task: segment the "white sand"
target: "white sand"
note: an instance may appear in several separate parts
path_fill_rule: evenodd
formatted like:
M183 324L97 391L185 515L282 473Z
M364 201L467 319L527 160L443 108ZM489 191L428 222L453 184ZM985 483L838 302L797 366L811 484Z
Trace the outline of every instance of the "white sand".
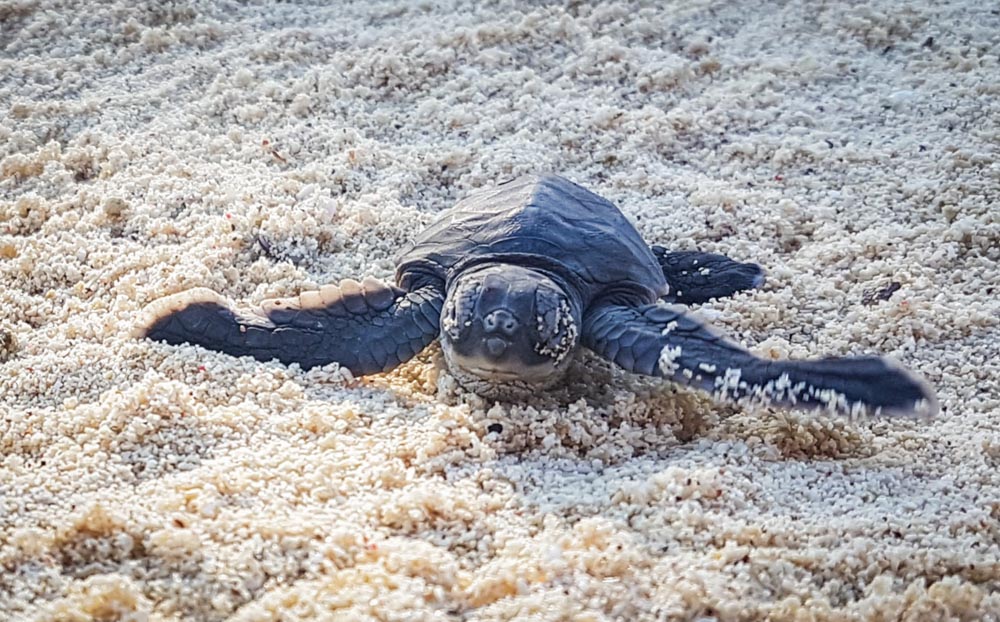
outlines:
M754 10L724 1L534 8L534 4L373 3L331 9L272 3L75 2L2 0L0 12L0 325L20 346L0 349L0 618L14 620L438 620L547 619L998 620L1000 596L1000 14L988 2L773 3ZM568 386L528 406L486 404L456 388L433 348L394 374L346 384L334 370L310 372L129 338L138 310L160 296L201 285L247 304L352 276L391 277L394 253L428 220L476 187L538 169L560 172L619 203L651 243L724 252L768 267L766 290L710 305L703 313L762 353L785 356L886 352L923 374L939 391L944 415L932 422L852 422L719 406L692 392L583 360ZM865 306L863 297L896 281L901 287L889 299Z

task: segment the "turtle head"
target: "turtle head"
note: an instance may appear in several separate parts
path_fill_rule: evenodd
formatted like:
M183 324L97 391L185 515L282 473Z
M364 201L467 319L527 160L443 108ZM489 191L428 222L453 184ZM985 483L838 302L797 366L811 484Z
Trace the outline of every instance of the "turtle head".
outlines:
M488 396L514 392L520 387L527 391L552 384L561 377L578 346L580 315L579 306L565 289L544 272L508 264L495 264L467 271L452 282L441 318L442 347L449 367L461 384L474 391Z

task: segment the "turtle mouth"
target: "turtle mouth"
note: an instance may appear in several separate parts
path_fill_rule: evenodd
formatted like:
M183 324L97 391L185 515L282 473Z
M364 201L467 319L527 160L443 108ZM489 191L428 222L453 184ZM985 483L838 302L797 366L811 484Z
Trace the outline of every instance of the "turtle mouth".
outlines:
M446 363L449 369L459 380L460 384L476 387L474 392L481 392L484 387L493 387L504 385L531 387L545 387L556 377L561 376L564 369L546 361L541 364L531 364L511 359L495 361L486 356L464 355L455 352L451 343L445 339L442 343Z
M487 399L506 401L532 401L541 391L556 385L563 379L565 370L561 369L549 374L526 374L477 364L479 365L449 366L449 371L464 389Z
M527 381L522 374L499 368L478 366L467 366L465 369L470 373L485 379L493 379L505 381Z

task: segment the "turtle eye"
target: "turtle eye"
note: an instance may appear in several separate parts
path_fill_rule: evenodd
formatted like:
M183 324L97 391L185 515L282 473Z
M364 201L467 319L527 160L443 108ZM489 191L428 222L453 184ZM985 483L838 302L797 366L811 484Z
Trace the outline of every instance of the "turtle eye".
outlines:
M463 334L467 333L472 325L475 309L476 301L479 295L479 285L474 282L459 283L453 295L449 296L442 314L442 328L449 338L454 341L461 339Z
M578 332L568 300L564 296L548 287L539 287L536 291L535 302L537 342L534 349L540 354L554 358L557 365L575 348Z

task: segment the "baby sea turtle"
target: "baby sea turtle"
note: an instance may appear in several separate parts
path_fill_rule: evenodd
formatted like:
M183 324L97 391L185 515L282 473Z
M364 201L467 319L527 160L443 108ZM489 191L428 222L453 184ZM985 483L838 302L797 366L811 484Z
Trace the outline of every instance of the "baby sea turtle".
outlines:
M448 368L463 387L485 396L500 399L534 393L560 380L581 345L633 373L664 377L705 390L723 399L758 401L792 407L821 407L845 413L931 414L937 411L936 399L925 382L888 359L873 356L806 360L767 360L758 357L697 320L681 306L761 286L764 276L759 266L703 252L672 252L647 244L613 203L560 176L526 176L477 192L441 215L399 256L395 286L367 277L361 283L350 279L287 299L266 300L255 310L237 310L221 295L201 287L152 302L139 334L172 344L189 343L235 355L296 364L306 368L337 362L357 376L388 371L408 360L439 337Z

